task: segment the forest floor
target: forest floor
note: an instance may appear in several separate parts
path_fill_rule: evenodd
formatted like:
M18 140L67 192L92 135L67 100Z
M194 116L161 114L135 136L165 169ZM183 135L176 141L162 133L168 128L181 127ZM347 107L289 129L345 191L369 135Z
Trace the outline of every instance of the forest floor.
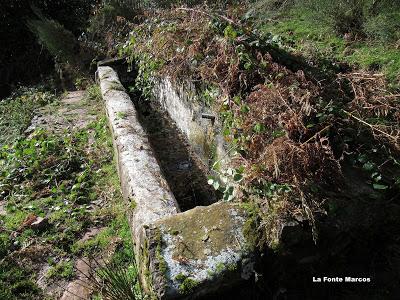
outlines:
M0 299L70 299L90 299L91 295L97 297L90 287L94 271L104 259L117 262L126 267L133 257L130 248L130 234L123 209L118 177L113 160L113 148L98 87L93 85L86 91L65 92L61 97L42 107L35 110L31 124L25 132L27 137L20 138L11 146L6 146L2 148L3 167L1 175L0 226L1 254L5 256L0 262Z

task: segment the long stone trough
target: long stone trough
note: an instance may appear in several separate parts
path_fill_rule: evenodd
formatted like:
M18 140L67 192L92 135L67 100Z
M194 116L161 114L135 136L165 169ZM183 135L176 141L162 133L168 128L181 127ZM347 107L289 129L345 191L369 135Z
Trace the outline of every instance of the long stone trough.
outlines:
M140 278L144 291L153 299L194 299L209 295L224 288L228 289L252 276L255 254L248 237L251 220L246 210L238 203L217 202L208 206L198 206L182 212L152 147L150 138L140 121L140 116L133 103L120 81L117 72L109 66L99 66L97 73L112 133L122 191L126 203L135 249L135 255L140 273ZM199 203L208 203L206 198Z

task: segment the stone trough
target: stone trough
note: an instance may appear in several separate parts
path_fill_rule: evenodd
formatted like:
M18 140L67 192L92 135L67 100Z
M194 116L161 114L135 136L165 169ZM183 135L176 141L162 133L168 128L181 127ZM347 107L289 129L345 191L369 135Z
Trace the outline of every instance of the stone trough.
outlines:
M122 85L115 70L107 66L99 66L97 74L109 121L112 131L122 191L127 207L135 248L135 254L140 273L140 278L145 292L153 298L164 299L193 299L208 295L224 288L230 288L242 281L250 278L253 274L254 252L244 233L248 230L249 218L245 209L236 203L217 202L208 206L198 206L182 212L153 150L148 135L140 122L139 115L132 101Z

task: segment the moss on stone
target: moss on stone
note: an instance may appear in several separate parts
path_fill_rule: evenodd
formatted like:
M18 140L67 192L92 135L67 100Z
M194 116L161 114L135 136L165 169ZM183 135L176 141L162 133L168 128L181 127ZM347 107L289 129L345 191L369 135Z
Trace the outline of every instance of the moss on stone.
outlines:
M167 264L162 255L161 250L161 245L158 245L156 249L156 257L158 261L158 267L159 271L163 274L166 274L167 270Z
M158 269L161 273L162 274L166 274L167 270L167 264L162 254L162 238L161 231L158 229L156 229L156 232L154 236L154 240L155 240L157 244L155 253L158 264Z
M178 235L179 234L179 230L171 230L170 234L171 233L173 235Z
M242 226L240 219L245 217L245 212L238 206L232 207L232 205L227 203L219 203L218 206L201 207L173 217L163 221L163 227L168 228L168 232L173 232L178 231L180 238L175 247L172 256L178 260L182 258L187 259L205 259L210 255L216 255L226 248L228 245L240 247L237 241L237 237L233 234L227 234L236 230ZM204 250L207 248L211 251L206 254ZM203 239L206 233L208 239ZM233 213L239 217L232 217Z
M221 262L216 265L216 269L215 270L217 274L222 273L225 269L225 264Z
M133 210L136 208L137 204L134 198L133 197L129 197L128 202L129 200L129 207L132 211Z
M127 117L127 113L125 112L117 112L116 115L117 119L125 119Z
M260 237L258 230L257 231L258 225L258 207L254 204L245 203L241 205L247 212L248 216L243 226L243 236L245 237L247 245L250 249L255 249L259 243Z
M111 90L124 91L125 91L125 89L120 82L113 81L115 82L112 82L109 89Z
M199 282L194 279L187 276L181 273L176 276L175 275L175 280L179 282L179 292L184 295L191 294L195 288L199 285Z
M179 282L182 282L188 277L186 276L182 273L178 273L180 274L176 275L174 279Z
M210 162L211 160L211 165L212 165L218 160L218 156L217 145L215 141L212 141L210 145L209 156Z
M193 290L198 286L199 282L191 278L186 278L183 282L179 287L179 291L183 294L188 294L192 293Z
M227 269L232 272L236 270L237 268L237 264L236 263L232 263L227 265Z
M226 280L240 276L238 268L241 264L242 257L247 257L249 248L243 234L243 224L249 217L247 211L237 203L220 202L206 207L197 207L191 210L156 221L147 232L151 250L153 279L158 296L169 292L173 293L190 294L199 285L206 285L220 277Z
M237 264L235 263L225 264L221 262L216 265L215 272L209 271L208 270L208 275L211 277L213 277L218 274L220 274L226 271L234 272L237 268Z
M143 286L145 290L151 293L152 291L152 280L151 273L149 269L149 248L148 241L144 239L143 246L142 248L141 246L140 255L140 261L142 265L141 271L142 270L141 274L142 278L142 282L144 283L144 286Z

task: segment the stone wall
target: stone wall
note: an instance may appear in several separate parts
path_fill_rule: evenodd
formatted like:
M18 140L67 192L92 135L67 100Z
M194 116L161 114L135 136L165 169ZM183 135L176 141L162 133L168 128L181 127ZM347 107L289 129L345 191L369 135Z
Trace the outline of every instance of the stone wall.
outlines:
M218 117L218 113L214 112L200 101L194 85L189 82L173 83L168 77L156 79L153 90L153 96L155 101L159 101L162 106L168 113L179 129L184 133L194 150L199 156L203 163L210 168L215 161L220 161L220 165L227 166L230 160L227 154L228 148L221 134L220 123Z

